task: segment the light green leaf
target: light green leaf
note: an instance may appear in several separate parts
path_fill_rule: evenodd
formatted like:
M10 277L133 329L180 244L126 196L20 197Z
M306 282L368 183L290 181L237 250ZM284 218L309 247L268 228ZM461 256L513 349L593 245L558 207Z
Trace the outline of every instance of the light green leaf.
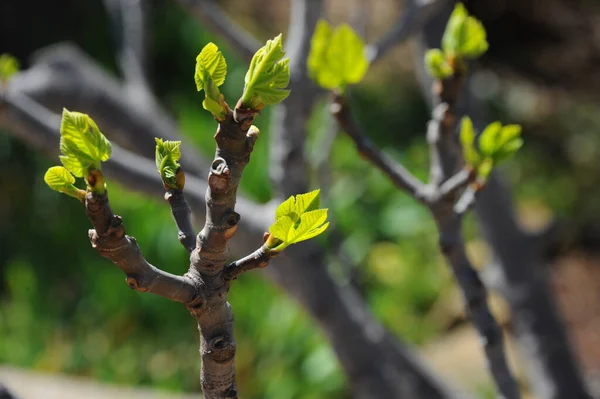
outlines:
M210 112L218 119L223 119L227 111L224 101L218 87L224 83L227 72L227 66L226 61L222 54L216 45L211 42L206 45L199 54L196 59L195 80L198 91L205 90L205 99L203 102L203 107Z
M488 47L486 36L486 32L480 21L473 17L468 15L467 11L462 3L457 3L450 17L442 39L442 47L447 56L452 56L475 59L487 51Z
M82 177L91 169L100 169L100 163L109 159L111 152L111 144L101 132L96 124L88 115L77 112L71 112L66 109L63 109L60 131L61 136L60 145L60 149L63 155L61 160L65 166L77 177Z
M369 63L365 54L365 44L361 37L347 24L342 24L333 31L327 21L320 21L317 25L311 41L311 48L307 64L310 76L321 86L328 89L337 89L349 84L356 84L363 79L368 69Z
M289 58L282 59L285 55L282 43L282 36L281 34L271 40L268 40L265 46L258 50L253 57L249 68L245 76L245 82L244 93L242 97L242 107L249 109L261 110L265 105L272 105L283 101L289 94L289 90L285 89L289 83L290 75Z
M15 74L19 71L19 63L16 58L9 54L0 54L0 81L6 82Z
M498 163L512 156L516 151L522 147L523 141L520 136L521 136L521 125L505 125L502 129L498 137L497 148L494 154L494 161Z
M330 223L325 223L327 218L327 209L319 209L320 203L320 190L316 190L308 193L290 197L279 206L276 211L276 220L270 228L269 231L271 235L281 241L273 243L267 240L267 244L272 243L273 247L270 250L279 251L290 245L316 236L322 233Z
M177 181L177 171L179 170L180 166L178 162L181 157L181 153L180 149L181 141L164 141L159 138L155 138L156 143L155 160L157 168L164 182L171 188L176 188L183 189Z
M474 145L475 139L475 133L471 119L467 116L462 118L460 132L460 140L462 145L463 153L465 160L471 167L476 168L480 162L480 157Z
M487 158L482 161L477 170L477 176L479 180L485 181L489 176L494 166L494 162L491 158Z
M75 178L66 168L59 166L55 166L48 169L44 176L44 180L49 187L54 190L68 195L78 199L82 200L85 195L85 191L77 189L74 185Z
M426 52L425 57L425 65L428 71L431 76L437 79L445 79L451 76L454 72L453 68L448 62L445 55L441 50L437 49L431 49Z
M485 157L492 157L496 151L499 137L502 129L502 126L500 122L497 121L490 124L484 129L479 138L479 149L481 154Z

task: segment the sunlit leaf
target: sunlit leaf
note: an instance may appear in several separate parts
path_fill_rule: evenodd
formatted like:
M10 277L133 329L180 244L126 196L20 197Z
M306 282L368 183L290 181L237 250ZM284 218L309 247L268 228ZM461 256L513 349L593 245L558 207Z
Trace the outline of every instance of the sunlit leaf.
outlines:
M63 109L60 131L61 137L60 144L60 148L62 155L60 158L64 166L77 177L83 177L91 169L100 169L100 163L108 160L111 154L111 144L101 132L93 120L86 114L75 112L71 112L66 109Z
M467 11L462 3L457 3L448 21L442 40L442 48L447 56L453 56L473 59L478 57L487 51L488 47L486 36L486 32L480 21L473 17L468 15Z
M468 164L472 167L476 168L480 161L480 157L474 145L475 141L475 133L471 119L466 116L462 118L460 130L460 140L462 145L463 153L465 159Z
M0 54L0 81L7 81L15 74L19 71L19 63L16 58L9 54Z
M280 34L273 39L267 41L266 45L257 51L253 57L249 68L245 76L245 82L244 93L242 97L242 106L245 108L259 110L268 105L276 104L284 100L289 94L289 90L286 89L289 83L290 75L289 58L283 58L285 55L282 42L282 35Z
M195 80L198 91L205 90L205 99L202 106L207 110L212 113L215 118L222 119L227 111L221 94L218 88L224 83L227 72L227 65L224 57L218 48L214 43L208 43L199 54L196 59Z
M181 153L180 149L181 141L164 141L159 138L155 138L156 143L155 160L157 168L164 182L171 188L176 188L183 189L183 187L179 187L177 180L177 173L180 167L178 162L181 157Z
M44 181L51 189L68 195L78 199L82 200L85 193L83 190L79 190L74 186L75 178L65 167L55 166L48 169L44 176Z

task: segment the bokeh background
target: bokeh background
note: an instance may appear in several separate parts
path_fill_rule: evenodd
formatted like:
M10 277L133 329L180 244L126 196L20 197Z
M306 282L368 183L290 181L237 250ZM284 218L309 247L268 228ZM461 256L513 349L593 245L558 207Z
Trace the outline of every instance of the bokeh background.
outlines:
M595 2L489 0L469 5L489 30L490 52L482 59L472 85L493 119L523 124L525 145L516 158L502 167L503 176L512 187L522 224L533 234L556 222L553 239L544 246L558 301L589 382L595 382L600 371L600 268L598 254L600 236L600 115L598 105L600 78L600 6ZM199 364L196 326L182 306L150 295L141 295L126 288L121 271L96 254L86 238L89 224L78 202L49 190L42 181L46 168L56 163L0 130L0 363L14 367L86 377L110 383L164 389L174 393L199 391ZM329 154L322 151L331 136L326 103L316 104L310 123L309 153L314 164L313 181L321 182L331 217L341 234L323 241L323 245L340 250L357 265L352 271L332 262L331 273L358 286L378 319L394 333L418 347L440 373L484 397L493 397L475 338L462 312L461 298L437 250L435 228L426 210L397 190L383 176L358 156L349 140L338 134ZM254 272L246 275L234 284L230 297L236 319L238 385L245 398L342 398L348 395L346 383L331 349L313 321L279 289ZM211 156L215 123L202 106L193 81L195 56L209 40L220 45L230 66L223 91L229 99L240 95L247 65L173 1L151 0L148 15L148 72L153 90L185 132L184 144ZM428 109L415 76L412 43L401 44L370 71L365 81L352 90L354 105L371 138L420 176L426 177L427 151L424 138ZM72 41L112 73L119 74L115 58L117 44L102 1L59 0L51 2L28 0L0 1L0 50L17 56L25 69L36 50L61 41ZM177 274L187 270L187 255L176 239L177 233L168 207L161 198L151 198L109 181L113 209L122 216L149 261ZM401 0L358 1L330 0L326 11L331 22L363 23L366 42L373 41L392 25L403 9ZM218 3L243 26L263 40L288 29L289 1L225 0ZM270 108L256 121L262 134L241 185L245 196L264 202L271 198L268 151ZM467 223L468 250L480 268L492 260L472 218ZM509 332L509 315L500 298L493 296L494 310Z

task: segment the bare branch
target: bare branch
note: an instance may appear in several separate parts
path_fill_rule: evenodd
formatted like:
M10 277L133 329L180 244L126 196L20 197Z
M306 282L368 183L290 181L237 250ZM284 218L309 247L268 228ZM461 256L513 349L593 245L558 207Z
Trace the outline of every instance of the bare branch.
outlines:
M472 187L468 187L459 198L454 207L454 211L457 216L461 217L474 206L478 190Z
M268 265L270 260L275 254L270 251L267 247L263 245L251 254L226 266L223 271L223 278L227 281L235 279L245 272L259 268L263 268Z
M366 51L367 57L372 64L383 58L393 47L409 38L420 31L425 24L438 12L442 5L449 0L407 0L406 8L390 30L383 35L376 43L367 46Z
M155 136L168 140L182 140L175 121L167 115L154 99L149 102L138 96L129 96L121 83L107 73L79 49L71 45L61 44L52 46L41 51L36 58L34 67L20 73L11 79L9 90L27 95L57 113L64 107L87 113L97 122L111 142L117 143L126 149L142 155L153 160L155 147ZM199 176L207 176L209 161L198 155L191 145L187 144L182 149L182 165L187 172Z
M230 18L211 0L176 0L186 9L199 21L201 25L220 37L225 40L238 55L247 61L251 60L254 54L261 46L260 42L238 24Z
M175 222L178 228L178 238L180 242L184 247L191 254L196 247L196 239L192 222L192 214L191 209L184 195L183 190L175 189L170 189L165 194L165 199L169 202Z
M198 287L192 279L186 276L177 276L163 271L150 264L144 259L134 237L125 235L125 228L120 216L114 215L109 204L107 192L102 195L88 192L85 199L86 213L95 228L89 231L89 236L93 247L98 251L100 255L110 260L120 268L127 276L126 281L130 288L143 292L149 292L184 304L197 306L203 301Z
M440 215L435 215L440 235L440 247L446 259L451 266L456 279L462 291L469 315L482 340L488 365L499 392L506 399L517 399L521 397L518 386L510 371L506 358L501 329L490 311L487 301L487 291L469 260L465 251L464 242L461 231L462 228L460 218L456 216L448 219L439 218Z
M472 171L468 169L464 168L458 172L440 185L439 190L439 195L444 197L448 196L452 196L464 188L473 181L474 175Z
M422 183L401 165L379 150L366 136L351 111L345 100L340 94L336 94L333 101L331 110L338 122L341 128L355 144L359 153L387 176L395 185L415 198L419 199L424 188Z

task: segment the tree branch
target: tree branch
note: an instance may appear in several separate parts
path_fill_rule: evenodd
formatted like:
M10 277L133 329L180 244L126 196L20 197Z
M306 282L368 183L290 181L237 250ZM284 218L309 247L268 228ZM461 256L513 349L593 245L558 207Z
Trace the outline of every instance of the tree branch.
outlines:
M586 399L590 398L573 353L565 330L557 310L540 254L519 226L514 213L509 191L506 185L502 183L497 173L492 173L486 184L485 189L481 191L475 204L475 210L480 221L484 236L491 246L498 261L492 265L498 268L491 274L496 276L493 286L501 292L508 302L513 318L515 335L526 360L527 369L533 392L541 398L559 399L567 397L577 399ZM448 4L426 24L421 38L415 47L418 66L417 70L426 99L430 100L431 79L425 72L423 59L426 49L439 46L445 25L452 8L452 4ZM466 92L459 107L463 112L468 111L477 129L481 131L485 126L482 105L470 92Z
M86 213L95 228L89 231L90 242L100 255L110 260L120 268L127 275L126 282L130 288L142 292L149 292L191 306L199 306L203 301L200 286L195 284L192 279L187 276L177 276L158 269L147 262L144 258L134 237L125 235L125 227L120 216L114 215L109 204L107 192L102 195L88 192L85 199Z
M174 219L178 228L178 238L180 242L188 252L191 254L196 247L196 239L191 218L192 214L191 209L184 195L183 190L175 189L169 189L165 194L165 200L168 201L171 208Z
M165 113L156 100L147 96L130 96L120 81L109 75L91 59L74 46L66 44L57 44L41 50L35 58L35 64L29 69L21 72L11 79L8 90L27 95L55 112L60 112L63 107L88 113L102 128L103 133L113 142L120 145L124 148L150 159L154 159L155 143L154 138L158 137L167 140L182 140L175 121ZM199 176L207 176L209 161L202 158L189 144L182 146L182 165L187 172Z
M475 176L471 170L464 168L458 172L454 175L442 183L439 188L439 194L442 196L451 196L455 194L469 185L473 181Z
M267 266L274 254L264 245L249 255L236 261L231 263L224 268L223 273L223 278L227 281L233 280L235 279L245 272L259 268L263 268Z
M258 40L251 34L243 29L240 25L227 16L212 0L177 0L185 9L199 21L201 25L220 37L225 40L238 55L246 61L250 61L257 50L262 46Z
M415 198L419 198L424 189L424 185L407 170L403 166L396 162L385 154L371 142L365 134L352 113L350 108L341 94L337 93L334 97L331 109L332 113L337 120L340 127L355 144L359 153L387 176L395 185Z

